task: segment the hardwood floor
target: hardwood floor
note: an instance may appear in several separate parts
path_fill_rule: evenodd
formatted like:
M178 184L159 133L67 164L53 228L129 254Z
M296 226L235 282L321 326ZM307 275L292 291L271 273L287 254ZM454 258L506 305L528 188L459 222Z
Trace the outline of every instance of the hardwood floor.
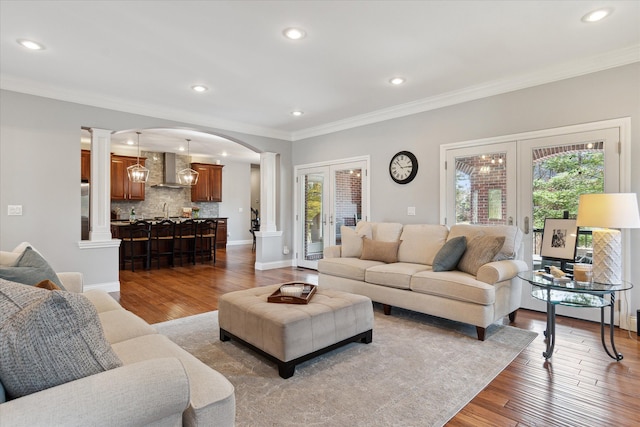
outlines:
M548 363L543 359L545 314L521 309L513 326L537 332L539 336L498 376L446 425L451 426L640 426L640 345L636 334L616 329L616 348L625 356L622 361L616 362L609 358L601 347L599 324L558 316L555 354ZM226 292L294 280L317 283L317 273L312 270L291 268L263 271L254 271L254 257L249 246L231 246L219 251L216 264L202 264L148 271L120 271L121 293L115 295L123 306L152 324L217 309L218 297Z

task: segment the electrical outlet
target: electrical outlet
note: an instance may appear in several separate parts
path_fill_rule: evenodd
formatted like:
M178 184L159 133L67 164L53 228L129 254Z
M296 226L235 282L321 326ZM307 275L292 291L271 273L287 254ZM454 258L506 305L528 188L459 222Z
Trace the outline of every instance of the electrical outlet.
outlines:
M8 215L11 216L21 216L22 214L22 205L8 205Z

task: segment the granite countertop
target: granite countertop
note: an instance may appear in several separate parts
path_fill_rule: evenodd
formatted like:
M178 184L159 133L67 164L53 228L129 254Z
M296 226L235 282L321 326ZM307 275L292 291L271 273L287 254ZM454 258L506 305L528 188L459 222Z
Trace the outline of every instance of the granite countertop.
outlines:
M111 225L116 226L123 226L130 225L130 221L126 220L115 220L111 221ZM169 219L177 223L182 222L189 218L175 217L170 217ZM225 217L214 217L210 218L201 218L193 219L196 221L203 221L207 219L228 219ZM164 219L145 219L148 223L155 224L160 222Z

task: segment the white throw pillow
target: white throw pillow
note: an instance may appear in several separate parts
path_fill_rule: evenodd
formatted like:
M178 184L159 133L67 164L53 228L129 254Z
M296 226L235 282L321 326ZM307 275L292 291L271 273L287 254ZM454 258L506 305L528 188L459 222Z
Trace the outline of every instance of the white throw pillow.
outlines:
M363 237L371 238L371 226L365 222L365 224L359 223L355 230L349 227L341 226L341 257L354 257L358 258L362 255Z

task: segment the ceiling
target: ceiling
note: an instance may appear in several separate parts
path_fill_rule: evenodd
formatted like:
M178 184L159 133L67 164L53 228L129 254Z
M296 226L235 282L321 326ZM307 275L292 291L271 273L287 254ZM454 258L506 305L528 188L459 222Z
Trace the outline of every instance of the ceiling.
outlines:
M511 1L54 1L0 1L0 88L199 125L294 141L386 119L402 116L640 61L640 1ZM599 23L583 23L581 17L599 7L613 7L613 13ZM283 29L296 26L306 30L306 37L295 41L284 38ZM44 44L44 51L28 51L15 42L22 37ZM404 85L392 86L388 80L396 75L406 78ZM197 93L190 88L197 83L208 86L207 92ZM305 111L301 117L291 116L293 110Z

